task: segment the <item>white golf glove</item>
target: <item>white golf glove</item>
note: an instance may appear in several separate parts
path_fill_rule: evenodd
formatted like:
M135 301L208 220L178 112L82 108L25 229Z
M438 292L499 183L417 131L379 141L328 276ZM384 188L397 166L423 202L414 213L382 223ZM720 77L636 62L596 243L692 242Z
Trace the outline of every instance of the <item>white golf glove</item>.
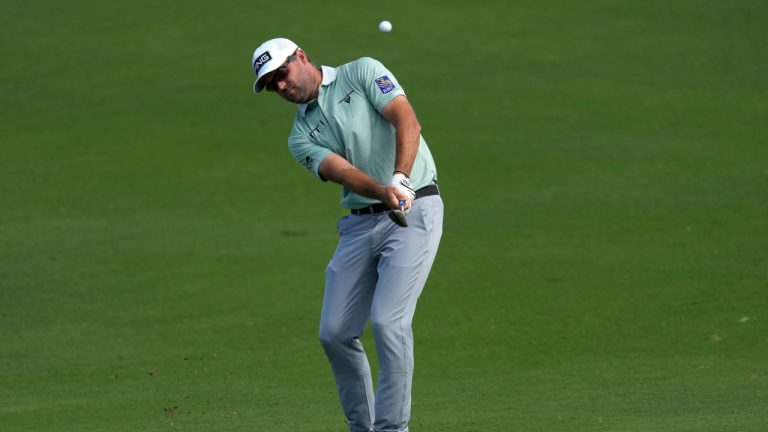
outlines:
M404 173L396 172L392 178L391 185L397 186L399 190L403 193L408 195L412 201L414 200L416 195L412 187L408 177ZM410 210L410 208L403 210L407 214Z

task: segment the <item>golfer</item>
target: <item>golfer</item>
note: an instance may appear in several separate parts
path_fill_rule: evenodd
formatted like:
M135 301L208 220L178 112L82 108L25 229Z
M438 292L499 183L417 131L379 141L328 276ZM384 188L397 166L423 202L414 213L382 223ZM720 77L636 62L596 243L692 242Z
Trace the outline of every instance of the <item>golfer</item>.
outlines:
M417 301L434 261L442 231L443 205L437 185L437 173L431 153L421 134L420 124L402 88L392 72L373 58L362 58L337 67L316 66L302 49L289 39L277 38L266 41L255 50L252 61L256 76L254 91L259 94L265 89L297 105L297 111L288 142L293 157L320 180L342 185L341 205L351 211L338 222L339 243L327 268L319 336L334 375L341 404L350 432L407 432L410 417L414 354L412 323ZM370 320L380 369L375 395L368 359L359 339Z

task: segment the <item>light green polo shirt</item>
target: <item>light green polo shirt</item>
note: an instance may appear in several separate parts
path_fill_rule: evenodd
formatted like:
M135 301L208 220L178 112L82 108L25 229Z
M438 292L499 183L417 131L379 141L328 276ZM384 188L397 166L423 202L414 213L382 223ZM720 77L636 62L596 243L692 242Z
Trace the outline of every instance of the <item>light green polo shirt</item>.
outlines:
M320 179L326 181L319 174L318 169L323 160L332 153L336 153L381 184L389 184L393 175L396 148L395 129L379 112L396 97L405 94L394 75L377 60L370 58L362 58L336 68L322 66L323 79L317 99L299 106L289 138L289 148L295 159ZM420 144L410 176L410 180L415 190L437 182L437 172L431 153L424 139L420 136ZM342 187L342 208L360 208L378 202Z

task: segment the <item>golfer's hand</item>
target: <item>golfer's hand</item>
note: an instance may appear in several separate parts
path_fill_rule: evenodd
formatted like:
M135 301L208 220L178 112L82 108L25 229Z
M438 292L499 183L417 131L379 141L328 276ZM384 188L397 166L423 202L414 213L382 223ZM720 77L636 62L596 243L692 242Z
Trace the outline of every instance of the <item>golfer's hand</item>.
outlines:
M416 196L408 178L405 174L397 172L393 175L391 185L395 187L395 194L398 201L398 208L402 208L406 213L410 210L412 203Z

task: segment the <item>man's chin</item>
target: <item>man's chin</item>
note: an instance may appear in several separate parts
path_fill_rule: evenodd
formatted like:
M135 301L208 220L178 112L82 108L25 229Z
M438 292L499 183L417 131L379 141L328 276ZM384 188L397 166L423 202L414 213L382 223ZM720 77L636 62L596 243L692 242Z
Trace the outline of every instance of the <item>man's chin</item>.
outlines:
M290 102L295 103L302 103L304 102L306 98L302 97L303 95L289 91L285 91L280 93L280 96L284 99Z

